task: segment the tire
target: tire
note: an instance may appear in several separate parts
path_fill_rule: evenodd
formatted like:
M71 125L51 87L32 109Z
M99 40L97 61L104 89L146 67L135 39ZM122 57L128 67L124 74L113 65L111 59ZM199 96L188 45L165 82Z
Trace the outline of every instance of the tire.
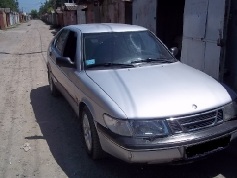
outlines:
M93 118L90 112L87 107L84 107L82 111L81 117L81 121L82 133L84 144L86 148L86 150L89 156L94 160L103 158L105 154L101 147L99 139L96 128L94 124Z
M53 81L51 72L48 72L48 78L50 91L52 95L56 97L59 96L59 92L54 83L54 81Z

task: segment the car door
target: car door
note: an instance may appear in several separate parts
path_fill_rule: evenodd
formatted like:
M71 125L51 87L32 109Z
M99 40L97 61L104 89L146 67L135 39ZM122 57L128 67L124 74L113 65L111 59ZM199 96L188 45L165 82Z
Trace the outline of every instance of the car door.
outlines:
M77 44L78 36L76 31L69 30L68 36L66 41L65 42L64 49L62 57L69 57L70 59L74 64L74 66L72 67L60 67L61 70L64 75L64 81L63 86L69 95L69 100L71 100L70 102L73 108L77 111L77 100L75 90L75 84L74 84L76 76L75 73L77 70Z
M61 88L65 82L64 79L65 81L64 73L63 75L62 71L59 66L56 65L56 59L57 57L61 57L63 55L64 47L66 41L69 33L69 30L65 29L63 29L55 38L51 45L49 49L49 58L52 60L49 60L50 65L50 69L53 75L53 78L57 86Z
M58 39L55 44L54 58L59 57L69 57L70 59L74 64L73 66L69 67L60 66L56 65L57 69L58 70L60 74L58 74L59 78L59 83L60 81L64 93L63 93L66 98L76 112L77 112L77 100L75 90L75 83L74 85L76 75L74 74L77 70L77 45L78 37L77 32L70 29L67 30L62 32L62 33Z

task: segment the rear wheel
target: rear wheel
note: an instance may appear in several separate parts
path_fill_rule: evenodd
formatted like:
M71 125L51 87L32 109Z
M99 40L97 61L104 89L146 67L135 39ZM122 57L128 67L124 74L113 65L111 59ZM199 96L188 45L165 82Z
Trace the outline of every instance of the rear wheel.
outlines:
M53 96L58 96L59 94L59 92L55 85L53 80L52 75L49 71L48 73L48 77L49 83L50 91Z
M85 107L82 112L81 118L82 124L82 130L83 138L88 155L93 159L99 159L104 157L104 152L101 147L99 139L96 128L94 124L93 118L89 110Z

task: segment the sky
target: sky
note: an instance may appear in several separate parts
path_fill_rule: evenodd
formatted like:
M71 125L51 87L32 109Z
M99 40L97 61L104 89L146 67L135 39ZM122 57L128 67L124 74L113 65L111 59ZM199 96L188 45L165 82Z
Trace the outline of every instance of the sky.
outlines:
M38 12L40 5L41 7L41 3L42 3L44 4L46 0L18 0L19 4L19 9L22 11L23 8L23 11L28 13L31 12L32 9L36 9Z

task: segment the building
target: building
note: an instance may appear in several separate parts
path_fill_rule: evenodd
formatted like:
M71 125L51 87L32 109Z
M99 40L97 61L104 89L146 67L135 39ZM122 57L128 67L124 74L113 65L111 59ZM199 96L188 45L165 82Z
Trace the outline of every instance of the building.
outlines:
M64 3L63 10L63 20L64 26L77 24L77 10L78 6L74 3Z
M5 30L7 27L6 17L6 13L5 13L3 8L1 8L0 11L0 28L1 30Z

